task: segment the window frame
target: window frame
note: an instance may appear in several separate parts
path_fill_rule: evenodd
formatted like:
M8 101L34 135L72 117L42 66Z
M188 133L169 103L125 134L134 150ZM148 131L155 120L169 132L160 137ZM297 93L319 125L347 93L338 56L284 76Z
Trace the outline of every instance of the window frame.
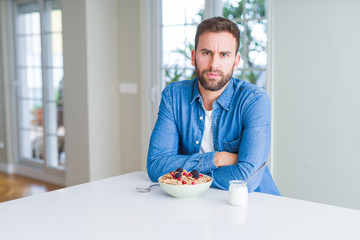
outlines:
M48 141L48 121L49 116L48 111L48 99L49 83L47 75L47 66L49 62L48 56L49 46L46 40L45 34L48 33L46 24L51 21L44 19L48 16L45 12L45 0L13 0L10 2L11 14L11 27L12 31L10 34L10 39L13 43L11 47L13 58L12 60L13 66L12 70L13 74L13 96L12 96L15 108L13 111L14 127L13 125L14 141L14 149L16 154L14 156L15 161L27 174L32 175L31 170L24 170L28 167L42 171L48 174L54 175L63 179L65 178L66 167L55 167L50 165L48 149L47 145ZM43 162L35 159L30 159L22 157L21 140L21 124L20 120L21 112L20 96L21 90L21 85L19 79L19 63L18 59L19 49L17 35L17 26L18 22L17 17L18 15L17 10L17 6L21 4L36 2L38 4L38 8L40 19L41 63L42 91L43 121L43 128L42 132L43 136L44 152Z

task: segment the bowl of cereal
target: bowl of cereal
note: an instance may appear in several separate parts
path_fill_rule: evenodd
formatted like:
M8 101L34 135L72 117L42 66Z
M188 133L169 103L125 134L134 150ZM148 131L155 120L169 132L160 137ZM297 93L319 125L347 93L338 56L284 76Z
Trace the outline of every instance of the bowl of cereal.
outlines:
M158 179L160 186L165 192L174 197L179 198L189 198L198 196L208 190L212 183L212 178L208 176L203 174L199 174L196 169L190 172L179 168L175 171L171 171L170 173L165 174Z

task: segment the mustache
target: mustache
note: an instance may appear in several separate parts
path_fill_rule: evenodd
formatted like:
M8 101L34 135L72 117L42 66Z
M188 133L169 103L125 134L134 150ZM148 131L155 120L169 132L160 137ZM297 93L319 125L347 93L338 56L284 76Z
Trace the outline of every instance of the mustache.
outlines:
M202 74L211 73L215 73L222 76L225 74L223 72L219 70L215 70L215 71L211 69L207 69L205 70L204 71L203 69Z

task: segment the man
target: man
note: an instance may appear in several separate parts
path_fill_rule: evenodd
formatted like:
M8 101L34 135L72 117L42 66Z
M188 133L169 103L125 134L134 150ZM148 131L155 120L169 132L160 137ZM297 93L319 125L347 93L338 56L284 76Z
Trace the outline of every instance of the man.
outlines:
M152 181L156 181L161 176L180 167L188 171L195 169L199 172L213 177L212 187L228 189L230 180L245 180L261 166L267 159L270 146L270 102L266 91L242 80L232 78L233 71L237 69L240 60L239 47L240 32L236 24L222 17L215 17L204 21L198 26L195 38L195 48L192 52L192 65L195 66L196 79L177 82L168 85L163 91L157 120L150 141L147 166L149 176ZM248 182L249 192L255 191L277 195L280 195L267 166Z

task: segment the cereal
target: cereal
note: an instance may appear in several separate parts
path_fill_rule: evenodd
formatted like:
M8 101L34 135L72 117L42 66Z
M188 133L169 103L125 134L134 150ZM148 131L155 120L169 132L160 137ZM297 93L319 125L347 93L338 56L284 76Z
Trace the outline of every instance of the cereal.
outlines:
M211 181L211 178L202 174L200 174L195 170L189 172L185 170L183 170L179 168L176 172L172 171L171 172L164 175L159 179L159 181L166 184L177 185L192 185L199 184Z

